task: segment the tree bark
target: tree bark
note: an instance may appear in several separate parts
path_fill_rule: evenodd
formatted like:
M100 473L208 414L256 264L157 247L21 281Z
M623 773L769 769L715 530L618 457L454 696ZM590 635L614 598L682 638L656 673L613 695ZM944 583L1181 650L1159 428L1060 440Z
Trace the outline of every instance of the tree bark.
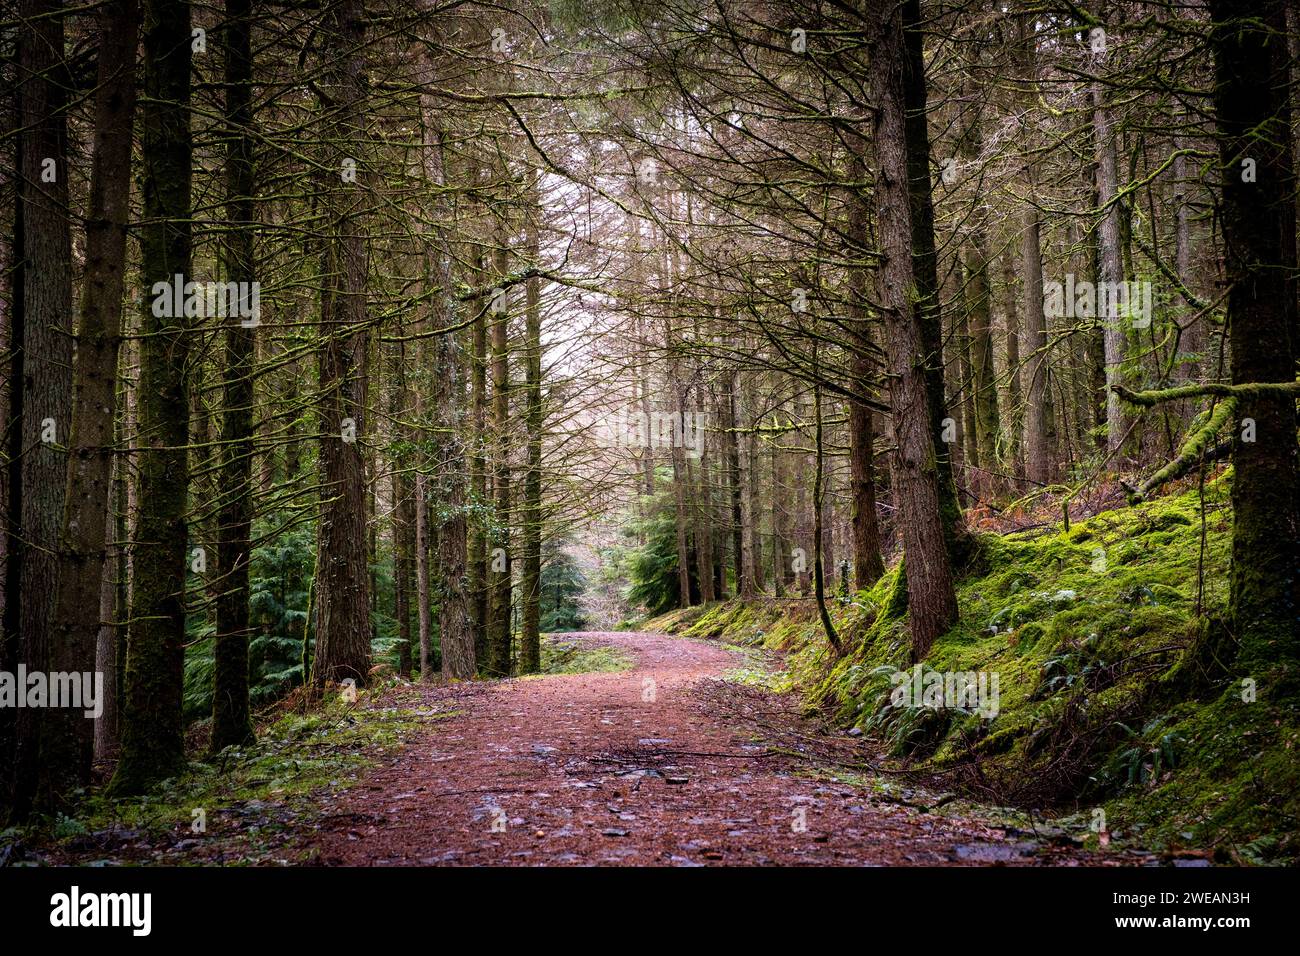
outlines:
M421 471L417 471L414 482L415 492L415 586L417 601L417 625L419 652L419 673L421 681L432 681L434 670L431 625L430 569L429 565L430 533L428 513L428 477Z
M10 543L11 570L16 573L17 589L9 591L16 627L7 639L16 643L16 661L35 671L48 671L54 654L66 655L67 647L55 647L52 618L55 611L54 589L67 482L65 449L70 425L68 413L72 396L72 288L71 237L67 212L70 176L66 106L71 82L64 50L64 18L60 3L30 0L19 5L21 25L18 39L20 140L18 201L22 232L16 243L22 258L14 292L23 299L13 332L14 364L11 399L19 443L12 460L18 463L18 476L10 490L18 519ZM21 819L37 796L42 749L62 746L65 741L41 741L66 717L34 709L19 709L14 720L13 812Z
M474 314L472 329L471 400L472 432L474 439L469 450L470 499L481 508L487 501L487 462L482 450L486 445L487 387L487 326L486 317L487 305L481 298L472 303ZM470 522L468 533L468 587L476 666L484 673L488 673L490 611L488 597L488 537L481 513ZM481 283L485 273L480 253L475 253L474 278Z
M949 446L939 441L948 412L945 399L942 314L939 296L938 261L935 237L932 181L930 177L931 158L921 5L919 0L901 0L903 39L902 62L904 142L913 267L925 389L935 455L934 466L944 536L950 562L961 564L968 547ZM880 16L877 11L870 11L871 19ZM867 0L868 8L878 0Z
M970 346L972 374L971 390L978 455L982 470L978 477L978 486L984 494L996 492L1001 483L996 474L998 463L998 440L1000 425L995 376L988 260L983 235L976 235L971 241L967 255L967 287L969 296Z
M414 640L411 623L412 596L414 591L415 531L414 481L403 465L395 462L395 471L392 477L392 506L394 570L394 603L398 626L399 646L398 673L405 677L411 674L414 666L413 657ZM402 360L399 351L398 362Z
M854 584L859 589L870 588L884 573L876 504L874 461L874 435L872 425L872 412L864 403L851 400L849 404L851 510L854 562ZM853 379L862 384L870 374L867 358L859 356L854 359Z
M140 511L132 547L132 589L122 721L122 750L111 788L117 795L139 794L184 767L182 711L187 536L188 443L190 395L186 376L191 334L181 303L173 302L172 315L155 315L150 303L155 283L171 284L178 275L189 279L191 263L191 221L192 135L190 127L191 59L190 5L177 0L146 0L144 7L144 77L140 113L144 225L141 229L141 277L146 296L143 318L138 395L140 460L138 488Z
M1098 80L1093 84L1094 130L1097 161L1097 189L1102 218L1098 232L1099 248L1098 281L1116 290L1124 278L1121 242L1121 208L1117 197L1118 189L1117 153L1111 113L1103 84ZM1128 320L1113 309L1104 309L1100 284L1097 290L1097 317L1103 328L1107 393L1106 402L1107 450L1116 451L1129 427L1129 419L1122 403L1112 386L1124 383L1128 348L1125 324ZM1117 296L1104 296L1104 302L1115 304Z
M136 0L117 0L100 11L101 38L95 105L95 137L86 238L86 259L75 363L65 511L62 520L51 653L51 671L94 672L103 603L116 407L118 349L120 339L131 177L131 155L136 53L140 20ZM41 803L51 807L63 805L72 789L89 783L94 751L94 725L74 709L53 709L46 715L41 744Z
M542 502L542 462L544 415L542 384L542 353L540 279L533 277L526 282L525 337L525 370L527 461L524 483L522 546L523 553L521 634L519 670L522 674L538 673L541 668L540 641L541 554L543 525ZM536 266L541 262L537 219L542 213L535 177L530 182L529 206L526 227L527 250L530 263Z
M935 436L926 380L928 350L922 332L924 307L914 295L912 215L909 203L908 144L905 119L903 22L897 7L869 5L867 39L869 56L868 81L875 107L872 141L875 148L877 233L883 257L879 272L880 308L885 331L894 437L891 486L906 558L913 661L924 659L935 639L955 622L957 615L940 485L943 479L936 465Z
M223 416L222 479L224 498L218 532L218 564L221 575L217 612L212 735L209 749L215 753L227 746L243 746L255 739L249 710L250 570L253 493L254 422L253 417L254 330L237 315L227 319ZM229 282L253 282L255 265L254 150L252 93L251 0L227 0L225 35L226 120L230 137L227 155L227 214L232 226L228 234L226 272Z
M471 680L476 674L480 624L472 612L473 591L469 577L470 555L468 546L467 493L465 430L466 373L460 332L455 329L457 316L452 295L454 256L447 229L438 229L436 251L443 306L440 314L446 330L435 337L434 425L437 450L434 490L439 519L437 527L439 627L442 675L451 680ZM441 130L426 122L426 151L434 166L432 178L439 186L447 185L447 166Z
M1012 248L1008 248L1002 253L1003 303L1006 343L1007 396L1005 405L1009 424L1007 429L1009 450L1013 465L1013 472L1018 486L1025 476L1025 466L1022 436L1024 411L1021 372L1020 333L1021 328L1017 304L1015 269L1015 256Z
M722 385L718 406L721 427L727 491L729 506L732 567L738 594L744 599L752 599L755 595L752 576L752 556L747 549L748 522L753 518L748 514L742 484L740 457L738 445L735 385L735 370L727 369L722 374Z
M342 0L328 8L325 18L324 90L334 102L325 109L323 141L330 151L326 166L324 197L329 232L322 268L327 282L321 297L320 412L321 503L316 578L317 630L312 676L314 687L351 678L361 685L367 678L370 659L371 593L367 554L367 496L363 450L366 419L366 365L368 357L366 229L367 199L362 152L365 124L363 114L367 92L363 48L365 20L360 0ZM349 158L356 164L355 182L337 172Z
M1029 480L1042 486L1055 481L1058 457L1054 415L1049 392L1048 329L1043 300L1043 282L1039 214L1035 206L1030 205L1025 207L1022 237L1022 272L1027 320L1026 339L1028 381L1025 415L1026 470Z
M698 486L693 477L696 469L692 468L690 460L686 460L687 487L691 489L694 502L692 513L694 527L695 551L701 603L709 603L715 600L713 556L713 532L711 518L710 493L708 477L708 461L704 452L706 444L702 433L698 438L701 453L698 459ZM679 419L682 423L684 432L688 413L684 405L679 410ZM698 402L701 407L706 403Z
M1253 3L1210 0L1215 71L1213 98L1219 126L1219 150L1223 173L1222 218L1228 284L1227 320L1231 342L1231 377L1234 384L1294 381L1298 343L1295 289L1295 178L1289 142L1291 116L1287 99L1285 47L1277 41L1286 29L1282 0L1257 0ZM1300 630L1296 629L1300 558L1300 466L1297 461L1297 407L1292 397L1248 392L1239 397L1233 449L1233 510L1231 606L1235 635L1241 646L1240 663L1248 673L1283 660L1293 664L1300 655ZM1242 161L1248 157L1256 162L1255 182L1243 182ZM1246 422L1254 422L1253 440L1247 440Z
M687 471L681 443L674 441L670 450L672 463L679 592L679 607L689 607L693 604L690 584L690 553L688 542ZM673 411L679 414L686 407L675 349L673 331L670 320L664 319L665 345L668 356L668 376Z
M765 587L761 525L762 510L760 484L758 418L753 414L754 403L751 389L742 393L743 399L737 416L750 429L744 440L745 455L743 468L740 475L742 490L742 532L745 543L745 572L755 596L763 592Z
M489 638L489 677L506 677L510 674L512 642L512 563L510 521L512 505L509 418L509 352L508 333L509 311L507 303L494 317L491 324L492 376L492 414L496 453L494 477L495 533L492 539L493 550L489 564L489 579L491 583L491 630ZM503 227L494 251L495 271L499 281L504 281L508 271L508 251Z
M783 505L786 492L786 484L784 479L783 454L779 446L778 437L774 434L770 449L770 458L772 481L771 508L771 518L773 538L773 557L772 566L775 597L785 597L786 587L790 580L790 568L788 551L789 539L786 511Z

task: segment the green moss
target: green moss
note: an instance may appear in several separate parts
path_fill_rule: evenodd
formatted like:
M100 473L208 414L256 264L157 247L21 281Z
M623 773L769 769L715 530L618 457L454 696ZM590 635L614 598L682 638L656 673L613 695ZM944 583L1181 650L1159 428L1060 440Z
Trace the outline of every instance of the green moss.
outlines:
M541 674L531 675L520 679L540 679L550 675L601 672L618 672L630 669L633 665L633 659L629 654L618 648L590 644L580 640L568 639L562 633L542 636L541 647Z
M102 791L92 792L81 802L79 817L34 821L24 836L35 845L85 855L85 834L132 833L131 842L166 848L185 838L196 840L201 851L222 852L225 862L263 863L282 851L281 835L319 816L329 797L353 786L366 769L397 750L415 733L457 711L431 711L417 687L399 687L359 692L358 702L348 702L331 693L310 713L287 713L262 728L257 743L243 748L229 747L203 762L190 762L182 773L164 781L146 796L116 799ZM117 851L110 840L100 852L112 857ZM187 862L169 853L165 862ZM200 818L204 829L195 829Z

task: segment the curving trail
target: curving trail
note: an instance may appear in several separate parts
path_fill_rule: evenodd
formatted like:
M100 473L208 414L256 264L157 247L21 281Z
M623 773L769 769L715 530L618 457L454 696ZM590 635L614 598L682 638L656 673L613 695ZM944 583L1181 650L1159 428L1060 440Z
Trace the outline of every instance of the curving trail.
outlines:
M320 864L579 865L813 865L1096 862L1076 850L1025 842L986 822L950 818L874 797L869 790L801 776L808 765L768 751L757 728L799 728L792 701L778 696L750 694L747 715L724 703L726 687L715 679L745 661L739 653L715 645L650 633L593 633L565 636L622 648L635 657L635 668L625 672L567 675L428 689L431 702L458 715L432 723L431 730L340 798L303 847Z

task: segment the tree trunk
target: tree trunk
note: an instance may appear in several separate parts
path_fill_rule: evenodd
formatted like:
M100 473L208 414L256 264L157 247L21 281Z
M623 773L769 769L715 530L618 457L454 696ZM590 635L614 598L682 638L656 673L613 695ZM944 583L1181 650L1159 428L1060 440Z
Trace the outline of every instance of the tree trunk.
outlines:
M969 307L965 301L954 301L954 342L957 352L956 366L959 371L959 381L958 402L961 409L961 419L962 427L960 431L962 458L965 468L961 473L962 477L961 487L967 498L968 503L977 497L979 476L982 465L976 417ZM958 260L954 265L955 283L962 298L967 295L966 280L963 264Z
M417 471L414 482L415 490L415 584L417 600L417 622L419 653L419 673L421 681L431 681L434 673L431 627L431 607L429 553L430 547L429 535L427 476L421 471Z
M218 564L222 578L217 605L213 717L210 750L215 753L227 746L242 746L255 739L249 711L249 569L253 507L253 478L254 432L253 409L254 331L236 315L227 320L222 453L223 500L218 533ZM227 159L227 213L232 225L227 237L227 280L241 283L254 281L255 253L251 23L251 0L226 0L227 22L225 29L226 83L226 119L230 136Z
M849 400L849 447L851 520L855 586L859 589L869 588L884 572L876 504L874 441L871 408L855 396ZM850 372L851 388L864 398L872 387L874 369L871 354L873 346L868 316L869 272L863 265L852 269L848 278L850 300L849 308L855 334L851 343ZM855 257L865 264L872 251L869 220L870 208L860 193L854 190L849 197L848 230ZM859 144L850 154L849 177L856 182L866 181L866 169Z
M5 374L0 376L0 420L3 424L3 469L0 473L0 514L4 523L0 533L0 670L14 672L17 665L19 628L17 610L18 533L20 520L18 495L22 457L21 428L12 426L20 416L21 402L21 363L22 287L20 263L22 256L21 216L21 87L17 81L18 59L12 56L0 63L0 84L6 91L2 105L4 154L0 160L0 196L13 199L0 210L0 358ZM7 819L15 773L13 765L17 708L0 708L0 825ZM13 21L2 28L0 39L11 50L23 27Z
M814 345L814 407L815 429L814 437L815 459L813 496L814 516L814 551L813 574L815 596L824 633L837 655L842 653L843 648L830 617L825 598L825 579L823 533L823 501L825 486L823 427L819 378L820 372L817 368L816 348Z
M747 549L748 514L742 487L740 456L738 446L735 383L735 372L729 368L722 373L722 386L718 406L722 431L727 492L729 502L732 567L738 594L746 600L755 597L752 575L752 556Z
M414 481L402 463L394 462L395 471L392 477L392 503L394 574L394 602L398 628L399 646L398 673L405 677L413 672L413 649L415 645L411 624L411 600L414 589L415 532ZM400 352L397 361L402 361Z
M111 789L121 795L140 793L184 768L182 708L187 557L188 417L190 402L186 377L191 333L179 302L155 316L155 284L171 285L176 276L190 277L192 138L190 127L191 55L190 5L177 0L146 0L144 7L144 78L140 109L143 207L141 234L141 279L145 292L138 394L140 459L138 489L140 512L133 540L131 614L128 635L121 755Z
M1102 288L1118 289L1124 278L1121 243L1121 208L1117 197L1118 189L1117 155L1110 109L1106 100L1105 87L1098 81L1093 83L1094 131L1097 159L1097 188L1102 217L1098 232L1099 260L1096 315L1103 328L1107 392L1106 411L1108 451L1117 451L1129 427L1129 418L1113 386L1124 383L1127 358L1127 318L1120 315L1117 309L1104 307L1103 302L1113 306L1117 301L1117 295L1101 296Z
M460 332L455 329L457 316L452 295L454 256L447 229L438 229L436 251L443 305L440 315L446 331L435 337L434 429L438 452L435 464L434 497L439 504L437 529L439 625L442 675L451 680L471 680L476 674L479 630L471 609L474 592L468 579L469 553L467 544L465 414L465 371ZM426 123L426 148L436 185L447 185L447 167L441 131ZM426 115L434 112L430 102Z
M778 439L775 434L770 447L770 457L772 481L771 506L771 518L773 538L773 558L772 565L775 597L785 597L786 586L789 580L789 557L787 553L789 541L786 522L786 513L783 503L785 499L785 484L782 465L783 458Z
M1043 267L1041 243L1041 215L1038 207L1033 162L1025 161L1021 177L1026 194L1021 219L1020 261L1025 337L1023 359L1026 370L1026 391L1024 413L1024 442L1025 474L1030 482L1043 486L1056 480L1059 455L1057 447L1055 423L1049 392L1050 366L1048 359L1048 323L1044 308ZM1033 89L1037 89L1037 67L1035 53L1035 27L1032 17L1020 16L1017 20L1017 58L1026 82ZM1032 129L1025 123L1021 131L1028 137Z
M509 355L508 332L509 310L502 290L502 306L491 322L492 373L492 414L496 453L494 483L496 533L492 541L493 549L489 566L489 579L491 583L491 631L489 639L489 677L509 677L511 666L512 636L512 563L510 527L512 501L511 488L509 413ZM494 252L496 276L503 282L508 272L508 251L503 229Z
M1231 375L1234 385L1294 381L1297 344L1297 317L1294 281L1295 179L1290 150L1290 113L1287 100L1285 48L1276 39L1286 30L1282 0L1260 0L1250 5L1222 0L1210 0L1215 63L1214 95L1223 178L1222 215L1228 285L1227 319L1231 343ZM1300 657L1300 630L1296 630L1300 558L1300 469L1297 462L1295 397L1246 391L1239 397L1233 449L1233 510L1231 610L1244 673ZM1242 163L1247 157L1256 161L1255 181L1243 182Z
M326 282L321 301L320 410L322 481L316 581L317 623L316 651L312 669L314 687L350 678L361 684L367 679L370 657L370 582L367 564L367 498L363 438L365 433L367 333L366 186L360 180L365 163L356 155L364 146L366 82L363 49L365 21L360 0L341 0L325 14L324 90L334 102L325 108L324 143L334 147L326 165L324 198L329 232L323 264ZM345 159L356 160L355 183L337 172Z
M874 462L874 440L871 409L863 403L851 400L849 404L851 511L851 522L853 535L854 581L858 589L870 588L884 573L876 505ZM860 388L869 374L869 364L864 357L855 357L853 375Z
M692 511L696 549L697 576L699 581L701 603L709 603L715 600L711 511L707 459L704 453L705 443L703 433L697 437L701 453L698 459L698 488L693 477L693 470L690 460L686 461L687 486L692 490L695 501ZM684 433L688 414L684 405L678 410Z
M62 523L50 663L52 671L89 672L97 670L96 655L103 605L116 405L118 349L120 338L131 177L132 124L135 99L134 83L140 12L136 0L117 0L100 13L101 38L95 106L95 136L80 325L75 359L66 500ZM89 784L94 751L94 725L75 709L53 709L46 715L41 744L41 802L51 807L63 804L72 788Z
M1008 423L1008 448L1012 461L1017 487L1025 476L1025 466L1022 437L1023 425L1023 399L1021 373L1020 340L1020 321L1017 306L1017 292L1015 276L1015 256L1012 248L1008 248L1002 253L1003 302L1006 342L1007 395L1006 404Z
M912 262L913 239L908 184L908 147L905 119L904 83L905 57L902 19L895 7L868 5L867 43L870 57L868 78L874 106L872 140L875 150L877 234L884 259L879 270L880 308L885 331L894 437L891 484L906 560L913 661L922 660L935 640L955 622L957 614L940 486L943 479L936 465L935 429L928 399L926 375L928 350L922 334L923 306L916 296Z
M120 455L114 459L108 510L109 521L105 543L106 555L99 609L100 625L96 635L95 670L103 674L102 713L95 721L93 760L108 760L116 757L120 732L119 726L121 665L125 655L119 653L124 629L119 622L125 619L127 610L124 583L126 574L123 544L126 538L125 505L125 478L126 456ZM125 429L117 429L115 445L123 441Z
M939 297L938 260L935 238L927 96L923 43L924 35L920 0L902 0L900 8L903 22L902 77L904 143L914 280L925 389L935 456L934 465L945 542L951 563L961 563L968 547L948 444L937 441L948 413L945 398L941 308ZM868 16L873 19L880 15L874 9ZM868 8L877 0L867 0Z
M764 591L765 585L762 538L760 529L762 512L760 487L758 419L753 413L754 404L752 391L746 390L737 418L747 424L749 431L744 440L745 455L743 469L740 474L742 489L742 532L745 543L745 574L749 579L755 597Z
M527 463L524 484L523 528L522 619L519 671L524 675L540 672L540 613L542 516L542 449L544 418L542 387L542 354L540 280L533 276L526 283L525 375L527 446ZM535 179L531 182L526 233L529 260L535 267L540 261L537 217L542 214Z
M1042 485L1055 481L1058 457L1055 423L1048 386L1048 328L1044 306L1039 214L1036 207L1029 205L1025 207L1022 238L1022 270L1026 316L1026 361L1028 376L1025 416L1026 472L1030 481Z
M812 489L806 480L796 482L794 535L796 547L801 551L801 560L795 574L795 586L801 595L808 597L812 584L812 569L809 562L814 550L813 532L814 518L813 514ZM801 397L796 403L800 425L796 440L802 445L806 439L802 429L811 416ZM800 474L807 475L815 468L815 461L810 460L813 456L805 452L800 452L796 461Z
M679 593L679 606L688 607L693 604L690 586L690 553L688 545L687 472L681 442L673 441L670 449L672 462ZM674 352L673 330L669 321L665 319L665 345L668 356L668 375L673 412L680 413L685 406L677 358Z
M487 388L487 342L486 303L479 298L470 305L474 310L472 330L473 356L471 370L472 443L469 458L471 500L481 507L487 502L487 463L482 451L486 444ZM468 587L476 666L486 675L489 663L488 540L482 516L477 514L469 525L468 542ZM485 275L480 253L476 253L473 278L481 283Z
M967 260L972 378L971 388L976 437L982 471L978 477L978 486L983 494L996 493L1002 483L998 475L998 442L1000 423L995 377L989 269L983 234L976 234L967 250Z

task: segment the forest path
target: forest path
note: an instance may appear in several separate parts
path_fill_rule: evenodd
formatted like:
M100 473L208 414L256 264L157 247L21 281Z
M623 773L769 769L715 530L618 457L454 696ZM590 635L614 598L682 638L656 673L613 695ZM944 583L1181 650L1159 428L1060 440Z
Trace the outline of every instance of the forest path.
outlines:
M1085 859L1079 851L1017 838L994 824L928 813L861 788L799 775L809 764L769 750L767 743L790 748L809 731L794 713L795 700L720 681L725 671L746 664L745 655L720 645L648 633L591 633L564 637L620 648L635 659L631 671L577 674L428 688L431 703L457 713L439 721L338 799L305 847L319 864L662 865L723 864L941 864L995 862L1052 863Z

